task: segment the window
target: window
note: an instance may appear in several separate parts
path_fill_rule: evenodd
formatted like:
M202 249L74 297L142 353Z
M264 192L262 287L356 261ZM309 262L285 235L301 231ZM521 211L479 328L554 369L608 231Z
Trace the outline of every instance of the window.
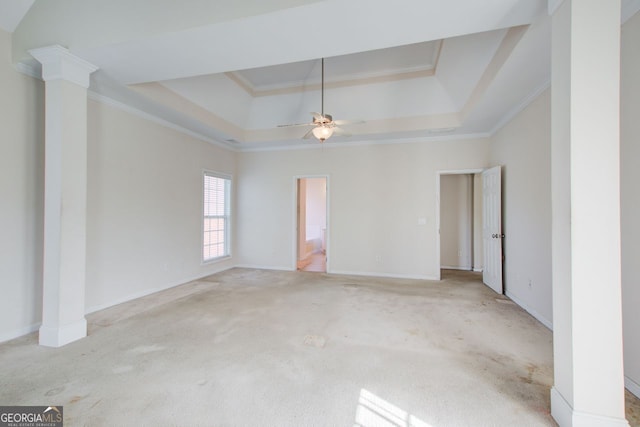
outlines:
M230 247L229 242L230 230L230 178L205 171L204 176L204 187L203 232L203 261L209 261L230 255Z

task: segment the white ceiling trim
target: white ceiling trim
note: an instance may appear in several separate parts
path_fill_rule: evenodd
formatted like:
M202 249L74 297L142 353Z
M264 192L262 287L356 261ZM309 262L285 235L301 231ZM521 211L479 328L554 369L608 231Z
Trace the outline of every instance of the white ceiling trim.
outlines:
M245 130L225 119L201 106L160 83L144 83L130 86L128 88L148 98L161 105L186 114L206 126L216 129L232 139L244 140Z
M415 144L433 142L457 141L473 139L486 139L492 135L488 133L469 133L465 134L457 134L442 136L425 136L408 138L371 140L353 141L334 141L330 140L320 143L315 140L310 140L302 144L261 147L247 147L239 150L241 152L264 152L302 150L315 149L336 149L363 146L410 144Z
M284 141L279 145L271 145L267 147L245 146L235 146L230 142L224 142L208 137L167 120L141 110L91 90L88 91L88 99L105 104L141 118L174 130L224 149L234 152L252 152L283 151L328 148L343 148L359 146L406 144L430 142L439 142L474 139L484 139L492 136L522 111L542 93L550 87L550 80L533 92L516 107L506 114L500 122L489 132L423 136L419 137L353 141L346 140L325 142L321 144L314 141L304 141L288 144Z
M354 133L350 140L365 139L373 135L399 134L398 138L403 138L401 134L416 132L434 134L439 134L457 129L461 125L458 113L444 113L440 114L371 120L358 124L345 125L345 130ZM272 142L296 140L300 141L307 130L291 127L266 128L265 129L247 130L243 142L247 144L258 144L262 142Z
M427 77L435 75L443 44L443 40L430 42L433 47L431 60L427 62L421 60L419 65L412 65L397 66L380 70L363 71L361 66L356 72L331 73L324 79L326 88L336 88L350 86L371 84L406 79ZM279 83L256 85L241 70L226 72L225 75L235 81L252 96L270 96L312 90L320 89L320 75L310 78L306 77L302 79L285 81ZM259 68L250 71L261 71L266 72L265 68ZM368 52L381 52L385 49ZM421 57L414 52L414 57ZM318 60L310 61L319 64Z
M20 73L30 77L32 77L43 82L41 69L41 65L34 60L32 65L26 62L19 62L14 65L15 69Z
M175 123L146 112L119 101L113 99L89 89L88 94L88 99L110 106L133 115L171 129L200 140L231 151L240 151L236 148L226 143L211 138L176 124Z
M532 92L516 106L504 114L503 116L494 127L490 130L489 135L493 136L497 132L505 126L512 120L521 112L525 109L546 90L550 88L551 84L551 80L548 80L541 85Z
M418 70L353 79L328 81L325 81L325 89L332 89L362 85L367 85L397 81L430 77L435 75L435 68L423 68ZM235 72L229 72L224 74L253 97L262 97L273 96L310 91L317 91L321 90L321 84L316 83L307 85L301 84L297 82L292 85L283 85L279 88L269 89L256 89L244 78L239 74Z
M467 102L460 112L463 119L467 118L477 103L485 93L490 85L505 63L529 27L529 25L522 25L524 26L513 27L508 30L501 43L471 94Z

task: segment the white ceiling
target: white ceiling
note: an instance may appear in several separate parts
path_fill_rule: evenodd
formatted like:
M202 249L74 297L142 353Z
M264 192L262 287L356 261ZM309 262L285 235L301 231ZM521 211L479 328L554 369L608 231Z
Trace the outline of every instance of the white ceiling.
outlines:
M33 4L35 0L0 0L0 28L7 32L13 32Z
M550 19L547 14L547 0L323 0L111 0L107 2L99 0L0 0L0 27L13 33L13 61L34 66L27 50L57 43L100 68L92 77L92 95L139 112L208 140L239 149L265 149L313 144L299 139L307 131L303 128L281 128L277 125L311 121L309 112L320 110L320 58L326 57L325 111L340 119L363 119L365 123L350 126L353 137L333 137L327 143L397 142L474 135L490 135L550 84ZM623 19L638 11L640 0L623 0Z

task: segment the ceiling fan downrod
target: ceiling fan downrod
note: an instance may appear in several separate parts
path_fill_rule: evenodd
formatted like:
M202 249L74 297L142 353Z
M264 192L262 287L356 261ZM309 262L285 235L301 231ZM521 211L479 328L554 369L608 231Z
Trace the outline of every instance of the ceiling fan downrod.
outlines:
M324 121L325 114L324 116L324 58L325 57L321 58L321 114Z

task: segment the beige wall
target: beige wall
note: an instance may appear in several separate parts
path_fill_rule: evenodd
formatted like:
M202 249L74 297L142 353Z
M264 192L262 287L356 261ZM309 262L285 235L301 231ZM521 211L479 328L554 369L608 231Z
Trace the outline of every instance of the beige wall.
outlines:
M233 265L234 259L201 265L202 172L206 169L235 175L236 154L102 103L88 101L88 192L86 308L91 311L207 275ZM37 330L42 316L42 277L44 157L44 83L17 72L10 63L11 35L0 30L0 187L2 206L0 210L0 279L3 295L0 299L0 342ZM232 252L236 248L232 239Z
M640 275L638 268L640 257L640 191L638 186L640 182L640 59L637 40L640 40L640 14L636 14L622 27L621 106L621 217L622 283L624 343L624 352L626 384L636 395L640 396Z
M329 271L334 272L426 278L438 278L439 270L436 242L436 188L438 171L482 168L487 165L488 140L471 140L361 146L337 148L314 146L310 149L241 153L238 164L238 234L239 260L240 265L280 269L294 269L295 239L294 232L295 220L294 203L295 175L329 175L328 202L329 209L327 245ZM426 224L419 225L419 219L426 219Z
M88 115L88 215L86 307L91 311L210 274L233 265L233 259L211 264L201 265L202 174L204 170L226 173L235 176L235 154L194 138L102 103L90 100ZM236 249L232 241L232 252Z
M551 246L550 121L550 90L547 90L510 122L491 138L490 158L493 165L503 165L503 231L505 235L504 244L504 281L506 294L550 328L552 320L551 273Z
M16 72L10 62L11 48L11 35L0 29L0 228L0 286L2 290L0 301L0 342L36 330L40 323L42 302L42 277L43 170L44 154L43 140L44 122L44 87L42 83Z

